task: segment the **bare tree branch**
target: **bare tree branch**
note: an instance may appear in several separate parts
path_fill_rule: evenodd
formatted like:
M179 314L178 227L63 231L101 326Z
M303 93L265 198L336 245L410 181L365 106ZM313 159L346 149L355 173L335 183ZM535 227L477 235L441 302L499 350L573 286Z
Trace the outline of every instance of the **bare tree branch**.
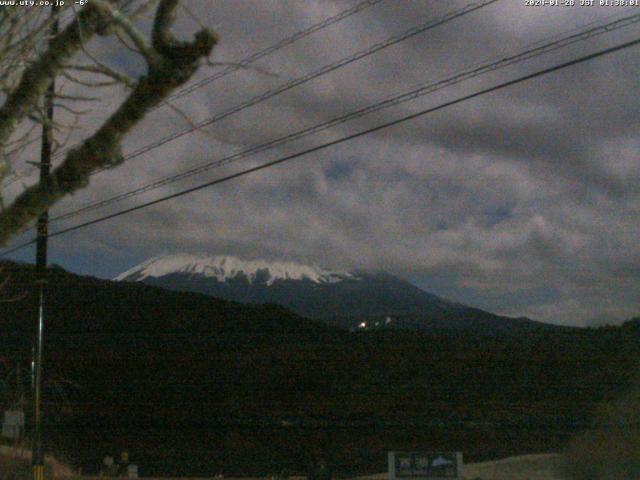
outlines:
M83 72L97 73L98 74L109 77L117 81L122 83L130 88L135 88L136 81L132 79L126 75L106 66L98 62L93 65L69 65L67 69Z
M149 65L157 65L161 60L161 56L153 49L148 45L145 39L135 26L130 21L130 20L119 11L111 6L110 2L103 0L91 0L96 3L106 11L108 11L115 23L131 40L134 44L138 52L144 56Z
M131 81L130 84L125 84L125 82L119 80L99 81L93 81L85 80L81 79L76 76L72 75L69 71L63 71L62 74L69 82L77 84L86 87L93 88L97 88L112 87L119 84L124 84L128 86L135 86L135 82Z
M19 85L8 97L5 103L0 108L0 145L4 145L19 123L30 113L40 97L44 94L52 80L63 68L63 64L73 56L82 46L82 36L91 36L106 29L104 12L100 11L93 3L88 3L82 10L74 21L60 34L52 40L46 52L24 71Z
M121 149L122 139L151 109L159 104L174 90L189 80L217 42L217 36L207 28L197 32L192 42L183 42L176 40L171 31L178 0L161 0L157 10L152 33L152 47L155 52L154 59L148 57L148 73L137 80L129 96L95 133L78 147L69 151L60 165L54 169L48 182L27 188L0 215L0 246L15 233L60 199L87 185L92 172L120 164L123 160ZM28 68L18 89L22 91L28 85L42 93L48 84L47 79L60 72L73 53L82 48L82 35L107 32L107 25L112 29L114 17L112 9L99 8L105 2L97 1L81 11L78 19L60 35L54 39L44 57L33 67ZM13 98L10 107L5 104L0 110L0 143L6 141L19 119L29 114L38 97L28 93L28 99ZM82 33L77 22L82 18ZM62 45L61 37L67 41Z

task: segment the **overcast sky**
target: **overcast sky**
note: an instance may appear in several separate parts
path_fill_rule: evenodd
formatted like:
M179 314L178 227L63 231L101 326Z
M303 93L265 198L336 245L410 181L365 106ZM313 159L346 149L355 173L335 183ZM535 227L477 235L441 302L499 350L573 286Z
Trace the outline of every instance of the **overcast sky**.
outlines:
M50 260L78 273L110 278L155 254L185 252L286 259L338 269L381 269L398 275L437 295L498 313L572 325L618 323L640 313L640 163L638 158L640 115L639 77L640 47L635 47L541 77L232 181L50 240ZM602 7L528 7L523 0L501 0L312 81L93 177L90 187L55 207L55 215L321 122L423 84L443 79L483 62L502 58L578 29L640 12L640 8ZM465 5L471 1L386 0L257 61L256 68L235 72L174 102L195 123L314 70ZM221 37L211 60L231 63L357 4L359 0L183 0L192 15L182 11L176 29L185 38L203 24L214 28ZM50 227L54 230L179 190L400 117L609 46L640 37L640 23L471 80L298 141ZM181 115L166 107L151 114L124 143L125 153L190 126ZM117 89L82 120L83 134L88 134L123 95ZM110 58L113 64L133 74L140 70L140 61L116 48ZM202 67L194 82L212 75L224 67ZM26 249L13 258L32 260L33 250ZM106 52L108 45L94 43L95 52Z

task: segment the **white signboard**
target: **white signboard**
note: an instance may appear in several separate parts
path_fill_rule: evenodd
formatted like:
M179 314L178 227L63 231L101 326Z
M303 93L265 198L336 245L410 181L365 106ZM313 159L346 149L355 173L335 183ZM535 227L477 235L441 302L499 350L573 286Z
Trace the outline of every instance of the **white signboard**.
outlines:
M389 476L389 480L449 480L453 479L458 480L462 479L462 469L463 461L461 452L389 452L388 456Z

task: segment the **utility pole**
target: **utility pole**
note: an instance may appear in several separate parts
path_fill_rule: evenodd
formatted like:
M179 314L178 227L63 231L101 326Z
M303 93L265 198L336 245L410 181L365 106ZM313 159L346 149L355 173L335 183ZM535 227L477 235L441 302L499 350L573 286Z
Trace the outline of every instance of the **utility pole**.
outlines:
M44 211L38 218L37 224L36 267L39 307L38 311L37 334L35 349L35 365L33 405L33 420L34 424L32 454L33 480L44 480L44 459L42 447L42 419L41 411L43 334L45 315L45 298L47 287L47 251L48 229L48 211ZM53 138L53 117L55 89L55 80L53 77L45 94L43 105L46 117L42 127L41 159L39 180L46 190L50 179L51 158ZM58 33L57 8L53 5L51 9L50 42Z

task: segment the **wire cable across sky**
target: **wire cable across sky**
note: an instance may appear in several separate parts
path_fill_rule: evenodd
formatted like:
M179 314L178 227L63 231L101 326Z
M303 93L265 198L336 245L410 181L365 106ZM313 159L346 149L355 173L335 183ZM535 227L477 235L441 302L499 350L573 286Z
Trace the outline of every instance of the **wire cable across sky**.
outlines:
M62 235L161 203L259 171L335 146L375 132L395 126L470 100L521 83L616 52L636 46L640 44L640 37L636 39L586 55L501 83L435 106L402 117L359 132L306 149L257 166L240 171L148 202L63 229L49 234L49 238ZM34 243L35 239L0 253L0 258Z
M248 56L236 63L228 66L221 71L210 76L174 93L165 99L166 100L154 108L154 109L166 104L171 101L180 98L225 76L229 74L245 68L259 60L318 31L328 27L332 25L379 3L385 0L365 0L348 9L294 34L264 49L254 53Z
M547 43L536 42L536 48L528 48L514 54L500 58L499 60L483 64L438 81L425 84L406 92L388 98L357 110L335 117L327 121L297 131L201 165L163 178L140 187L53 217L49 221L58 221L74 217L80 214L113 204L210 170L221 167L275 147L294 141L375 112L410 101L464 81L575 44L603 34L636 24L640 21L640 12L599 26L582 30Z
M170 142L201 129L216 122L303 84L334 71L415 36L442 25L495 3L501 0L485 0L467 4L463 7L449 11L441 16L411 28L401 33L390 37L363 50L357 52L290 81L280 86L262 93L242 103L206 119L183 130L164 137L125 155L123 161L130 160ZM106 167L92 172L91 177L110 168Z
M386 0L365 0L337 14L283 39L236 62L225 67L224 69L194 83L187 87L175 92L169 96L162 102L151 109L152 111L168 104L172 101L187 95L198 89L210 84L230 74L248 67L257 61L302 39L365 10ZM74 147L70 147L57 153L53 158L59 158Z
M226 110L217 113L183 130L164 137L137 149L123 156L125 161L139 156L161 146L221 120L272 98L276 96L376 53L384 49L392 46L456 19L488 6L501 0L482 0L484 1L469 4L461 8L453 10L440 17L428 21L366 48L353 54L343 58L281 85L275 88L262 93ZM94 171L92 175L108 170L108 167Z

